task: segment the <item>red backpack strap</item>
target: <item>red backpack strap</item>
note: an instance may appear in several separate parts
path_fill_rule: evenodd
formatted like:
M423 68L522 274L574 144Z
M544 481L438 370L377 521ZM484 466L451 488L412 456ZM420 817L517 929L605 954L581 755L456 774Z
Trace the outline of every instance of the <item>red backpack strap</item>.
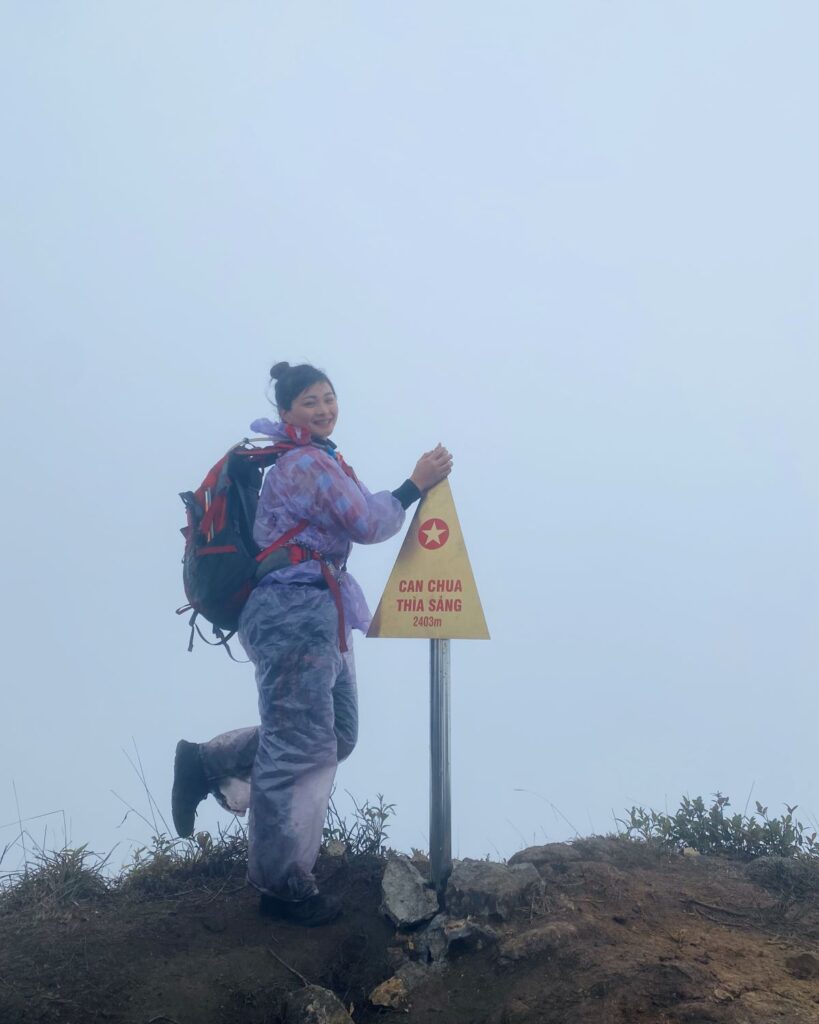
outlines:
M333 598L336 607L338 619L339 648L342 653L346 653L348 650L346 643L346 626L344 609L342 596L339 582L327 561L322 559L320 563L323 576L327 586Z
M290 540L307 527L309 520L302 520L262 551L256 557L256 561L260 563L264 561L266 557L275 551L285 546Z
M229 455L234 455L263 466L272 465L281 456L300 446L294 442L288 441L282 441L262 447L252 447L247 439L230 449Z
M298 545L290 545L292 557L288 560L295 565L301 561L316 559L320 564L322 575L335 603L338 617L339 645L341 652L347 652L345 615L339 582L332 570L320 553L310 551ZM257 555L256 560L260 565L272 554L288 545L290 541L309 525L309 520L302 520ZM275 452L275 458L269 460L272 462L282 454L305 444L304 439L296 442L280 442L270 448L262 449L239 449L237 453L252 456L254 451L271 455ZM347 476L357 483L357 477L352 467L348 465L339 452L335 451L332 455ZM272 571L283 566L274 566L268 571Z

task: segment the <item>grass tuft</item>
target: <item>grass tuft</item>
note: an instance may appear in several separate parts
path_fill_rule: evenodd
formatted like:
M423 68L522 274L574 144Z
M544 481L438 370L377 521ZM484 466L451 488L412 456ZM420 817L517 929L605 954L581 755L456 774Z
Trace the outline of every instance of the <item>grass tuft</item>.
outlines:
M76 848L65 847L54 851L39 850L21 870L7 874L0 883L0 911L12 911L25 907L43 915L72 906L77 906L93 902L105 897L110 890L112 882L104 874L107 859L92 853L84 845Z
M207 887L211 882L222 883L243 878L247 865L247 829L237 822L233 828L219 832L215 837L207 832L200 832L190 839L172 838L165 834L153 835L151 844L135 850L131 863L126 866L118 882L118 889L127 894L168 897L181 889Z
M128 805L128 813L136 813L146 822L157 826L149 844L138 848L118 875L105 871L110 856L103 859L88 851L86 846L74 848L66 846L51 853L22 843L25 861L23 868L0 877L0 912L25 910L47 915L115 894L123 897L169 899L197 893L208 899L232 883L242 886L246 875L248 842L247 829L236 818L231 826L215 835L202 831L191 839L173 838L156 823L165 823L158 811L149 819ZM379 793L374 802L352 800L354 810L349 816L342 816L332 801L323 834L324 843L341 842L351 855L373 854L383 855L386 849L386 824L395 809Z

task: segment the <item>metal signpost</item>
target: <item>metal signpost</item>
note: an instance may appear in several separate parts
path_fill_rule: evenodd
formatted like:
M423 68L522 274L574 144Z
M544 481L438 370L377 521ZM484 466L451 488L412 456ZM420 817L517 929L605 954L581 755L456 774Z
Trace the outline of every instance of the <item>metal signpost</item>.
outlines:
M430 646L430 832L430 857L431 879L438 893L444 889L451 870L451 768L450 745L450 641L446 639L430 639Z
M451 692L450 639L489 639L488 632L448 481L444 481L429 491L421 501L406 536L367 635L371 637L430 638L430 852L431 880L439 893L444 891L451 869L451 809L450 698Z

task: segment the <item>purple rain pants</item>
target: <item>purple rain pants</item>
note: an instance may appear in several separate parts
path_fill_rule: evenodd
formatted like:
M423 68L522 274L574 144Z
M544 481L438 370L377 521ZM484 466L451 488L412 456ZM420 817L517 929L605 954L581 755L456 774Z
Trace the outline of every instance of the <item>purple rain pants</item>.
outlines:
M339 648L337 610L330 591L309 585L268 583L254 589L241 616L239 638L255 668L261 726L232 730L199 747L204 770L223 806L240 813L242 801L231 781L250 775L248 881L262 892L287 900L304 900L317 891L313 870L318 855L337 764L351 753L357 740L358 722L356 682L352 650L343 655Z

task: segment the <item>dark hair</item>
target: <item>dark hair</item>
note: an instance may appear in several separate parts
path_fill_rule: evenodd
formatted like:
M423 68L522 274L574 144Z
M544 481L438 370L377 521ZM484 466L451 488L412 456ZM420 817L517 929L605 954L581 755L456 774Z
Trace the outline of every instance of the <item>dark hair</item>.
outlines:
M317 383L326 382L335 393L334 387L325 372L309 364L303 364L292 366L286 362L278 362L270 370L270 378L275 381L274 393L276 406L286 411L290 409L294 400L306 389Z

